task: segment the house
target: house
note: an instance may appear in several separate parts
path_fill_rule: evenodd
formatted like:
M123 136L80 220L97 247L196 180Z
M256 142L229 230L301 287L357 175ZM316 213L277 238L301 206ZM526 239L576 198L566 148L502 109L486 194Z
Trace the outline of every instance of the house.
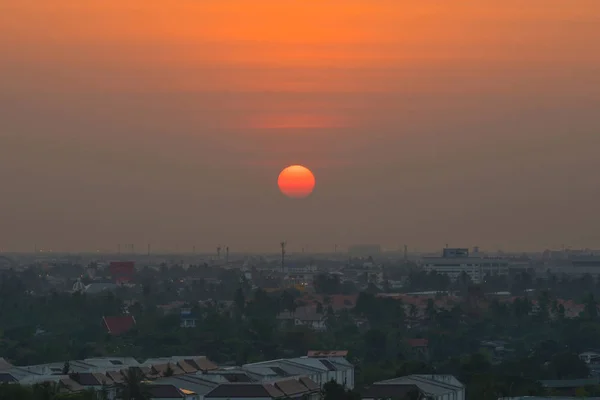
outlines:
M407 339L406 341L412 352L415 357L420 360L425 361L429 361L429 354L428 339L422 338L413 338L411 339Z
M366 388L361 391L361 398L364 400L389 400L393 399L411 400L418 400L425 399L426 395L414 384L397 384L381 385L375 384Z
M320 387L332 380L341 385L349 389L354 389L354 366L341 356L315 356L313 352L311 357L300 357L294 358L273 360L243 365L242 370L258 381L269 381L294 377L305 377L311 380ZM345 354L345 351L341 351L336 354ZM335 352L322 352L324 353L335 354Z
M579 359L583 361L587 364L596 364L600 362L600 354L596 352L585 352L580 354L579 355ZM1 363L2 365L2 359L0 359L0 370L2 370Z
M283 326L305 326L317 331L322 331L326 330L326 320L323 314L316 311L316 307L299 307L293 312L286 311L279 314L277 318Z
M374 383L373 386L383 386L412 385L416 386L425 397L435 400L465 400L465 386L453 376L449 375L411 375ZM378 390L385 390L383 389L375 389Z
M109 266L109 270L110 274L114 280L118 283L126 283L132 280L135 273L135 263L130 261L123 261L119 262L111 262Z
M125 333L132 329L135 326L136 322L134 317L130 315L122 315L124 316L119 316L103 317L103 322L108 334L115 335L120 335Z
M221 399L259 399L263 400L272 399L298 399L315 400L319 398L320 391L318 386L313 382L305 378L303 379L287 379L261 383L231 383L221 384L204 396L204 400Z
M9 383L14 383L18 382L18 380L15 376L8 372L0 372L0 384Z
M307 357L312 358L327 358L334 357L336 358L341 357L345 357L349 354L347 350L311 350L307 352Z
M600 385L600 377L592 377L594 378L572 379L546 380L540 380L541 385L546 389L552 390L556 394L565 396L576 396L577 388L582 388L588 386L596 386Z
M168 363L162 364L155 364L151 366L151 372L153 376L161 377L170 376L175 376L184 375L185 371L176 364Z
M259 400L282 399L287 396L273 385L268 383L229 383L220 385L205 395L203 400L240 399L255 399Z
M196 325L197 319L192 315L192 311L191 308L184 307L186 308L180 308L180 326L183 328L192 328L196 327Z
M187 391L195 393L201 398L214 389L220 384L212 381L203 375L187 374L185 375L175 376L160 378L154 381L153 384L171 385L183 391Z
M0 357L0 371L5 371L10 369L14 366L7 361L4 358Z
M152 384L145 386L145 388L151 400L169 400L173 399L196 400L200 400L200 396L199 396L194 392L189 390L183 389L178 388L172 385L160 384Z
M218 367L204 356L174 356L172 357L168 357L148 359L141 365L150 369L154 368L155 370L160 369L161 371L166 368L167 364L170 364L174 372L178 374L186 373L195 373L199 371L205 373L209 371L213 371L218 369Z
M288 379L274 382L274 386L282 392L288 398L301 398L307 400L316 400L319 398L320 390L319 386L314 382L308 378L303 378L299 379Z
M61 378L58 382L59 392L62 393L74 393L81 392L85 390L85 388L74 380L68 377L63 377L65 378Z
M117 396L117 385L108 375L100 373L85 372L81 373L70 374L69 379L75 382L85 390L105 391L107 400L114 400Z

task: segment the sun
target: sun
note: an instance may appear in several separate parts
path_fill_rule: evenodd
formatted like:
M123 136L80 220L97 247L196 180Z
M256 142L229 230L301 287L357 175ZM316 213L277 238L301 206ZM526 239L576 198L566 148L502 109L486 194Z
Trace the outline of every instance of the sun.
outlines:
M291 198L306 198L313 192L315 185L315 178L312 172L307 168L301 165L291 165L282 170L278 178L278 187L283 194Z

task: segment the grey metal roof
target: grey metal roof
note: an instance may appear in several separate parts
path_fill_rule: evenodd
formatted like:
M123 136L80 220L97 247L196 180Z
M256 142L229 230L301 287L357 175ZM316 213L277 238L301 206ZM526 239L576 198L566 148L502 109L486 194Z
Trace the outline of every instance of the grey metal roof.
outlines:
M425 378L427 375L411 375L409 376L401 377L375 383L374 385L416 385L423 393L430 395L438 396L443 394L456 392L464 388L429 378Z
M586 386L591 385L596 385L600 384L600 377L594 377L596 378L582 379L573 379L551 380L541 380L540 382L544 387L551 388L573 388Z
M283 393L272 385L268 384L250 384L244 383L240 384L232 383L220 385L210 392L205 395L205 399L216 398L233 398L237 397L250 398L281 398L286 396Z
M179 376L175 376L164 378L160 378L153 382L153 384L161 384L172 385L178 388L192 391L199 395L204 396L218 386L218 383L209 381L201 378L201 377L193 375L183 375Z

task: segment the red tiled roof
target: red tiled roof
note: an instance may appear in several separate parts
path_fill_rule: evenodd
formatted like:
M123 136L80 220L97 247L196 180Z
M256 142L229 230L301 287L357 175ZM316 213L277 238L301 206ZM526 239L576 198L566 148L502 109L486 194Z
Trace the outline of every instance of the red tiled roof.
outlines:
M106 328L108 333L114 335L119 335L124 333L128 331L134 327L136 323L135 318L130 315L123 316L103 317L103 322Z

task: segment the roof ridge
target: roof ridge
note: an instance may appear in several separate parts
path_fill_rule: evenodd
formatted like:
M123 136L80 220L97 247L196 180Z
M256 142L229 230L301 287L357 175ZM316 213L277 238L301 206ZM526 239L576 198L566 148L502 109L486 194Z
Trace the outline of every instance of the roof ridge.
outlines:
M425 383L430 382L437 384L440 386L445 386L451 388L463 388L460 386L454 385L446 382L434 379L428 379L425 377L430 376L435 376L438 374L413 374L415 375L410 375L408 376ZM437 375L440 376L448 376L446 375ZM453 375L448 375L451 376Z

